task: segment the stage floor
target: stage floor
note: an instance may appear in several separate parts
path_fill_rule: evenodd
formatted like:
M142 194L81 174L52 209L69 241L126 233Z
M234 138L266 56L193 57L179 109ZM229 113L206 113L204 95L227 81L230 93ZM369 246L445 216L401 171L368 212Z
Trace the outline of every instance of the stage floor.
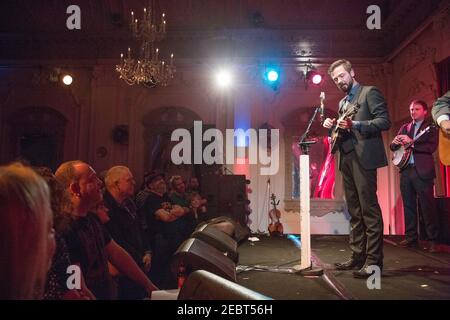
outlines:
M432 254L420 249L402 248L394 245L402 239L398 237L386 237L384 245L384 268L381 280L381 289L367 289L366 280L353 278L352 271L342 271L334 270L333 263L346 260L350 255L350 250L347 244L348 236L323 236L313 235L312 240L312 253L314 262L322 266L325 272L323 276L317 277L306 277L293 273L291 267L300 264L300 251L292 237L280 237L258 236L260 240L255 242L246 241L239 246L239 259L237 273L237 282L248 288L275 299L298 300L378 299L383 300L426 299L450 299L450 253L438 253ZM255 266L261 269L269 269L270 271L253 270Z

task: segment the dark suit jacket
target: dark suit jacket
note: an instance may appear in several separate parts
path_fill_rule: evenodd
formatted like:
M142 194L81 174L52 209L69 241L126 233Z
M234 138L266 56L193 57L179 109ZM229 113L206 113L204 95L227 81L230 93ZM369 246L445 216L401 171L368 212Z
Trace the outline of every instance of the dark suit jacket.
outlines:
M413 151L414 163L415 163L417 172L420 178L425 179L434 179L436 175L435 174L435 168L433 156L438 144L438 132L436 128L432 127L429 131L423 135L414 143L413 147ZM405 134L412 138L414 133L411 131L412 121L400 127L398 135ZM419 133L421 131L431 124L431 121L425 119L417 132ZM390 148L393 152L401 146L391 143Z
M442 115L450 115L450 91L448 91L445 95L439 98L434 104L432 110L432 116L434 121L438 121L436 119Z
M354 97L350 102L354 104L359 103L360 107L353 120L361 122L361 129L352 128L351 133L352 138L356 154L363 168L367 170L371 170L382 167L387 165L387 158L381 134L381 132L389 129L391 125L387 105L381 92L375 87L360 86ZM346 98L339 102L339 112L341 115L341 110ZM340 160L339 165L340 168Z

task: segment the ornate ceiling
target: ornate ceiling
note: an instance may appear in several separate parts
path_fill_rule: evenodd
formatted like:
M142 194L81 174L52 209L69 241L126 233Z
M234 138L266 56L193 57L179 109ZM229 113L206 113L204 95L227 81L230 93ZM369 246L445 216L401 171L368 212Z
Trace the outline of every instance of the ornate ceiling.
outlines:
M290 58L309 56L316 58L339 57L383 58L391 52L447 0L259 0L152 0L158 13L166 12L168 25L168 39L160 45L162 54L170 48L178 59L229 57ZM131 10L136 11L138 17L149 0L15 0L2 0L0 4L0 60L40 59L115 59L129 46L134 46L127 28ZM375 4L381 8L382 20L382 30L367 30L367 6ZM81 30L70 31L66 28L67 6L77 4L81 10Z

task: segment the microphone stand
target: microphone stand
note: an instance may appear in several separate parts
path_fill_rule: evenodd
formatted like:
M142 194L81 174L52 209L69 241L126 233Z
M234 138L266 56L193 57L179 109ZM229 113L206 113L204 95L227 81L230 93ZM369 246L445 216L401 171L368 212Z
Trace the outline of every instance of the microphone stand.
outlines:
M316 143L316 141L312 140L306 140L308 137L312 124L314 121L321 108L320 106L319 106L315 108L313 115L309 121L308 125L305 132L301 137L300 141L298 145L301 149L303 154L308 155L309 153L309 149L311 145ZM321 120L322 124L323 120Z
M307 140L312 124L318 113L321 108L321 106L315 108L314 114L310 120L305 132L302 136L298 145L299 145L303 153L300 157L299 161L300 177L299 185L300 187L300 210L301 244L301 262L300 266L295 266L294 269L299 271L297 273L304 276L319 276L323 274L323 268L313 267L311 256L311 242L310 219L310 179L309 156L309 149L311 145L316 143L316 140Z

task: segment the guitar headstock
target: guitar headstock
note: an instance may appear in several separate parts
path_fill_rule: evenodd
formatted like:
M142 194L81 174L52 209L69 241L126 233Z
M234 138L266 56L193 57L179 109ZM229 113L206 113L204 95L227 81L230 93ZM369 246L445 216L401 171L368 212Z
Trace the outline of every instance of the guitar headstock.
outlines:
M350 117L356 114L358 111L360 107L360 105L358 104L354 104L349 102L347 106L347 108L344 114L345 114L345 117Z

